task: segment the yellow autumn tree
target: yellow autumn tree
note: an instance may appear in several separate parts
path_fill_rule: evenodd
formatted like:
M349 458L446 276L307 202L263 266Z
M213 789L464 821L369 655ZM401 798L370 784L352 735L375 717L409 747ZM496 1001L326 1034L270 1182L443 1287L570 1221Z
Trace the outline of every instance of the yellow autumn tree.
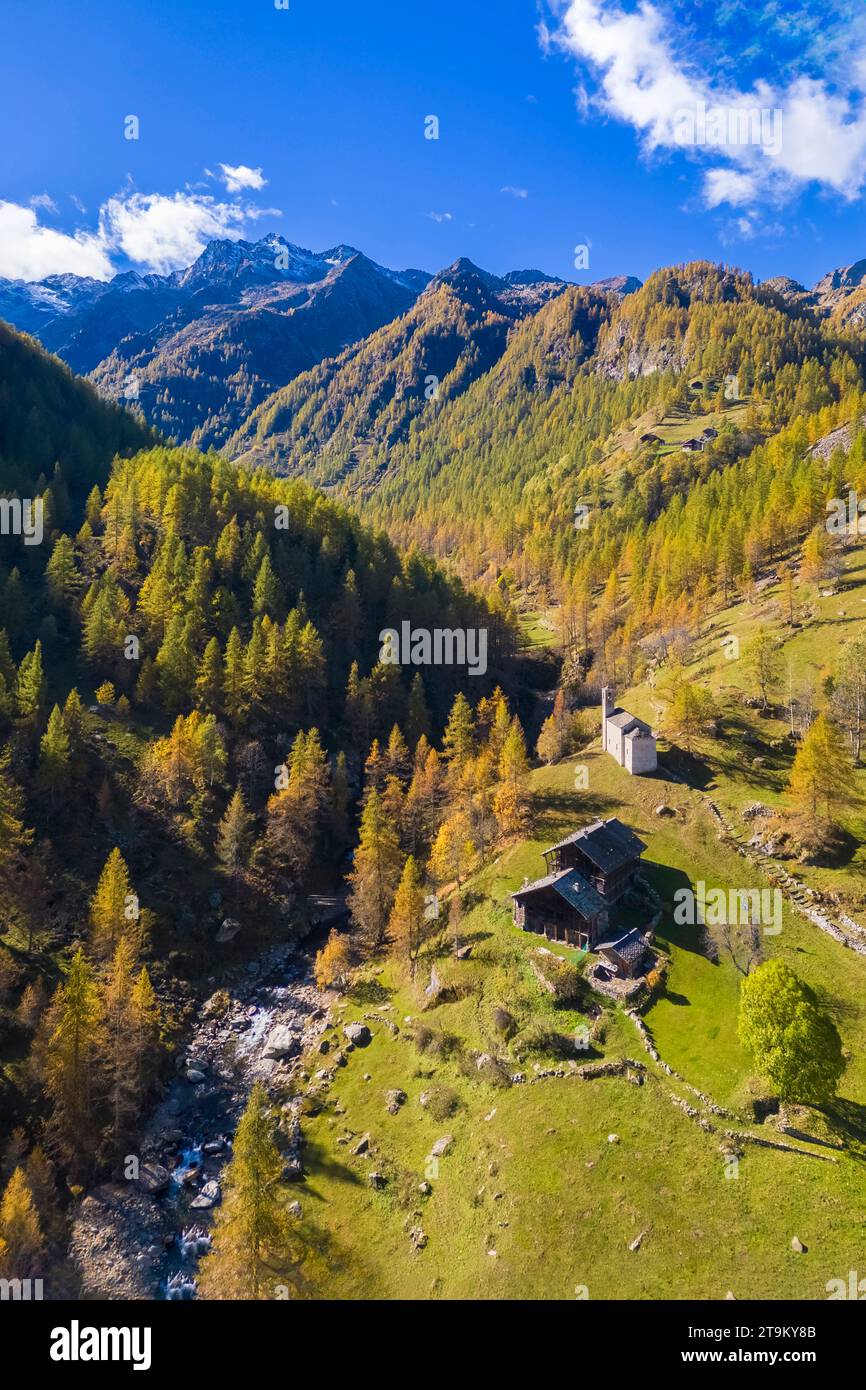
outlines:
M90 920L93 936L93 948L98 955L112 954L121 937L126 936L136 947L139 939L139 911L137 898L131 888L128 869L119 849L115 848L111 853L103 869L90 905Z
M315 978L318 989L333 988L341 992L345 990L349 981L351 969L351 952L349 943L345 936L332 929L325 945L317 954L315 960Z
M530 818L530 803L527 788L528 763L524 735L519 721L515 716L510 726L502 748L499 761L499 783L494 799L494 811L501 835L521 835L528 829Z
M476 847L470 836L468 820L461 812L455 812L444 820L434 841L430 857L430 871L435 880L442 885L455 880L459 887L476 854Z
M205 1299L262 1300L296 1297L301 1289L300 1253L288 1209L288 1192L282 1181L285 1162L277 1145L275 1119L264 1086L255 1084L235 1135L232 1160L224 1174L222 1203L213 1226L213 1246L200 1267L199 1291Z
M845 750L843 736L825 715L820 714L805 734L795 757L787 788L805 822L813 828L835 824L839 813L857 798L851 762Z
M408 965L410 976L414 980L418 956L422 944L425 907L425 898L421 877L415 857L410 854L405 863L395 897L389 921L389 933L395 953L402 963Z
M17 1167L13 1172L0 1203L0 1239L4 1248L3 1263L5 1277L21 1279L37 1275L44 1248L44 1240L32 1193L22 1167Z

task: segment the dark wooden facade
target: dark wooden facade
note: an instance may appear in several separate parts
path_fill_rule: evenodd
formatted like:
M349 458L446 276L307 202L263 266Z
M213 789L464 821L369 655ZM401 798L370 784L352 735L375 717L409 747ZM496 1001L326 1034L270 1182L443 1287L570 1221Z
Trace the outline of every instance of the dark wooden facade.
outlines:
M544 852L548 873L552 874L567 868L575 868L607 902L614 903L630 888L640 865L639 857L609 872L604 872L583 852L578 842L557 846Z
M637 949L638 942L630 942L626 933L613 942L609 941L610 909L630 887L639 868L641 855L646 846L630 829L615 818L596 821L544 851L548 873L542 878L526 883L512 895L513 919L517 927L581 949L595 951L604 943L621 947L626 952Z
M533 890L524 897L514 895L514 923L523 929L542 935L547 939L566 943L577 948L591 950L606 930L608 921L607 912L602 912L591 918L584 918L561 896L551 886Z

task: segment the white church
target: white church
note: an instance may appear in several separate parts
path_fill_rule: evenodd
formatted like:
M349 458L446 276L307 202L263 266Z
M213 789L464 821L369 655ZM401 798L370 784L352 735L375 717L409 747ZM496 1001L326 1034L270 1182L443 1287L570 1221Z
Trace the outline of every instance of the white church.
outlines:
M635 776L657 770L657 752L656 739L649 725L621 708L615 707L613 691L605 686L602 690L602 749L612 755L621 766Z

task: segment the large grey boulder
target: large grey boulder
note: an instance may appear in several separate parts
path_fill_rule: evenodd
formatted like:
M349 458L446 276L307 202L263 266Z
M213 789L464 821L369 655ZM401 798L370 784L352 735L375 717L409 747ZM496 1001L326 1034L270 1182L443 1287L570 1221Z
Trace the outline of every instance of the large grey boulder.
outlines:
M277 1025L271 1031L266 1041L263 1056L267 1059L279 1059L294 1055L300 1050L300 1045L296 1035L287 1025Z
M170 1174L167 1168L157 1162L148 1162L141 1165L138 1180L140 1190L152 1196L157 1196L163 1193L168 1189L170 1182Z
M356 1022L345 1025L343 1030L345 1035L349 1042L356 1046L363 1047L367 1046L371 1040L371 1034L369 1029L365 1024Z
M209 1209L216 1205L220 1199L220 1184L215 1180L210 1180L204 1184L200 1192L191 1203L191 1209Z

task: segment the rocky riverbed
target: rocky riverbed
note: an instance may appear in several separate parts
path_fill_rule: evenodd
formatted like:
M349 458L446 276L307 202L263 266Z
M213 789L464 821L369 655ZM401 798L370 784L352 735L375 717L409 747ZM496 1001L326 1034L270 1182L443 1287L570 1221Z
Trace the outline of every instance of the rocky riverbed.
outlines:
M312 974L312 958L295 945L280 945L246 967L239 967L203 1004L198 1022L177 1060L177 1070L145 1127L139 1153L128 1156L123 1180L104 1183L84 1196L74 1219L70 1255L81 1281L81 1297L100 1299L148 1299L194 1297L196 1265L209 1246L209 1227L220 1200L222 1173L231 1156L231 1139L254 1082L263 1080L282 1109L280 1132L288 1181L302 1177L299 1101L293 1098L293 1079L303 1080L300 1058L330 1024L329 997L316 988Z

